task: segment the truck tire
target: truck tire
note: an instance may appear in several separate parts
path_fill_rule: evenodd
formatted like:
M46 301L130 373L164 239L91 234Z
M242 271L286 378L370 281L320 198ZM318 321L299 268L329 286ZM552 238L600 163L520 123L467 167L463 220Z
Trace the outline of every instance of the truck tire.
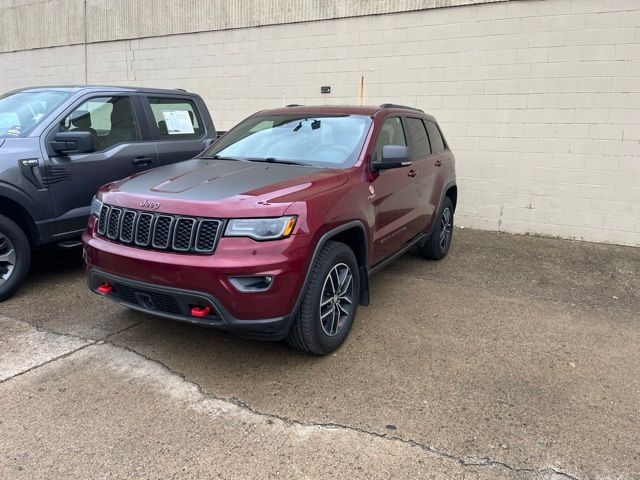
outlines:
M311 268L310 277L304 290L300 307L295 315L287 340L290 345L298 350L319 355L325 355L334 351L342 344L348 335L356 315L359 301L360 281L358 263L352 250L345 244L329 240L321 249Z
M0 302L10 297L18 288L26 276L30 266L31 258L31 250L29 240L21 228L14 222L4 215L0 215Z
M450 247L453 235L454 210L452 201L449 197L445 197L441 207L430 237L424 244L418 247L419 252L424 258L436 260L440 260L446 256Z

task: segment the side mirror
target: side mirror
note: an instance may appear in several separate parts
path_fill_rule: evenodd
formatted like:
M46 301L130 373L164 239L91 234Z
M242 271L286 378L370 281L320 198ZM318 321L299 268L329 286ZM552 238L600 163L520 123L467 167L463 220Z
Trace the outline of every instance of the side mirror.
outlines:
M382 151L382 158L380 162L376 162L374 165L375 170L380 170L404 167L413 164L409 157L409 150L407 146L399 145L384 145Z
M94 138L90 132L80 131L71 131L56 133L54 141L50 141L50 147L57 153L65 155L83 153L89 153L95 151L96 146Z

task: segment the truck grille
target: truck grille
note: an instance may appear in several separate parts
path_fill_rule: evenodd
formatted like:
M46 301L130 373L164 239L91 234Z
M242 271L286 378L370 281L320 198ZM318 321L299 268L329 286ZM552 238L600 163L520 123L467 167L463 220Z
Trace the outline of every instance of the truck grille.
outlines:
M200 254L212 254L222 230L222 220L153 213L111 206L104 204L101 210L98 222L98 234L109 239L120 243L133 244L140 247L181 252L192 252Z

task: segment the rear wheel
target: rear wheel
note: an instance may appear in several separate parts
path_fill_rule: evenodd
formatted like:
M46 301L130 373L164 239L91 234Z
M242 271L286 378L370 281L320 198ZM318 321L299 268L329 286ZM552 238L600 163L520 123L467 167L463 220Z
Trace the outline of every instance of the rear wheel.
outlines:
M7 299L15 292L27 274L30 265L31 257L31 251L29 242L26 236L22 230L17 224L7 217L0 215L0 301Z
M449 197L445 197L432 232L430 237L419 249L420 254L425 258L437 260L444 258L447 254L449 250L453 236L454 212L453 203Z
M357 311L359 299L360 282L358 265L352 250L343 243L329 241L322 248L313 265L308 283L304 290L301 305L294 319L287 340L290 345L299 350L319 355L325 355L337 349L344 341L348 335Z

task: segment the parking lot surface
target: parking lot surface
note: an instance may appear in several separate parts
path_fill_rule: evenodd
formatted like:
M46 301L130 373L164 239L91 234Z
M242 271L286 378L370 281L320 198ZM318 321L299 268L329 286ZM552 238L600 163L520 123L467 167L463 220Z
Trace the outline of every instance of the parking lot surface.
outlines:
M456 229L450 256L440 262L429 262L409 253L373 277L371 306L361 308L348 341L335 354L321 358L300 354L284 345L241 340L221 332L163 320L123 308L93 294L85 288L79 251L40 251L24 288L12 299L0 305L0 478L547 478L551 479L640 478L640 251L635 248Z

